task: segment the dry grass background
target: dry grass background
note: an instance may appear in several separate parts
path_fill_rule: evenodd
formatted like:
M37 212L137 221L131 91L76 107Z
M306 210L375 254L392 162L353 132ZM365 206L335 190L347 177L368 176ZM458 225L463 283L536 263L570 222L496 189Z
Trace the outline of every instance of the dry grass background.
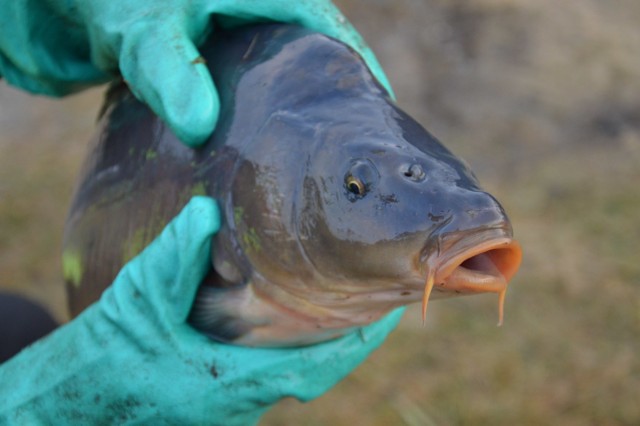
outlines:
M637 0L560 2L549 0L342 0L337 2L376 51L394 86L400 104L471 165L485 186L505 204L525 252L523 267L509 291L505 326L496 329L495 297L485 296L439 302L431 306L427 326L422 329L417 311L410 309L397 331L362 367L322 398L306 405L286 400L267 415L262 424L475 425L531 425L640 424L640 291L640 190L640 4ZM102 93L98 89L60 101L31 97L0 84L0 286L21 292L47 304L60 319L65 317L60 267L60 243L64 218L83 151L93 128Z

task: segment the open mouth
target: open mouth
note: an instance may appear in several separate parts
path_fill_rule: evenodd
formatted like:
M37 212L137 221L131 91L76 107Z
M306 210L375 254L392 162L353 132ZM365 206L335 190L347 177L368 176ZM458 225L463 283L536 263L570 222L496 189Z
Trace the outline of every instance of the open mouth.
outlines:
M444 260L432 265L428 263L428 268L422 303L422 318L425 322L428 301L434 287L438 287L441 291L459 294L468 294L492 292L498 294L499 300L499 320L498 325L502 324L504 316L504 303L508 282L518 270L522 255L519 243L508 237L502 237L489 240L458 251Z

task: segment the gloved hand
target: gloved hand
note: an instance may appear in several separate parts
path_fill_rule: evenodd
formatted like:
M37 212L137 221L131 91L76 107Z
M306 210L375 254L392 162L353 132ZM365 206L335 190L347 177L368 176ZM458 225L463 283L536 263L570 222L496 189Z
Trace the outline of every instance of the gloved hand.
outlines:
M196 47L212 29L212 15L216 16L216 23L226 26L265 21L278 21L298 24L338 39L351 46L361 54L377 79L392 93L386 77L370 49L338 9L328 0L90 0L3 0L0 4L0 72L11 84L36 93L59 96L78 91L90 85L106 82L120 71L135 95L149 105L155 113L165 120L179 138L192 147L203 142L215 128L219 110L219 100L214 85L205 65L197 61L199 54Z
M379 345L398 322L402 310L396 311L377 323L364 327L361 331L330 342L296 349L260 349L226 345L213 342L190 327L186 322L197 289L208 268L211 237L219 227L218 209L211 198L194 197L181 213L168 225L160 236L136 258L126 265L102 298L74 320L22 352L0 367L0 424L111 424L129 422L140 424L248 424L256 422L269 406L288 395L305 401L320 395L345 376Z

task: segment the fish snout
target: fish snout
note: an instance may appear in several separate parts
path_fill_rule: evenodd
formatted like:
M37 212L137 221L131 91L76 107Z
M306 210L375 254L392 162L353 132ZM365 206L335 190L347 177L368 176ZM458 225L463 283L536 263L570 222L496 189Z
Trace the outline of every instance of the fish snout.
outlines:
M497 282L503 277L508 282L518 269L521 258L521 250L519 245L513 238L512 226L503 208L493 196L483 191L465 191L463 199L464 203L459 203L448 218L430 238L435 241L436 252L425 253L435 260L438 270L435 277L437 285L449 282L449 289L471 292L495 291L503 286ZM464 286L465 281L470 285Z
M454 295L476 294L489 292L498 294L499 326L503 322L505 296L509 282L516 273L520 266L522 255L520 244L508 235L501 235L493 230L487 235L477 236L466 241L461 241L457 247L452 247L446 252L426 260L427 277L424 290L423 301L423 321L425 320L428 300L433 289L437 291Z
M506 237L490 237L485 241L473 245L456 252L451 256L446 256L439 265L435 266L434 281L437 286L445 291L457 293L474 293L493 292L498 293L506 290L508 283L518 270L521 262L522 253L519 243L511 238Z
M522 256L521 247L513 238L511 223L499 203L487 193L475 191L466 195L464 204L459 204L457 210L452 211L447 220L442 222L440 228L432 235L423 252L423 266L427 276L423 298L423 314L426 315L426 305L432 290L452 296L459 295L484 293L489 292L499 294L499 325L503 321L504 300L508 284L519 268Z

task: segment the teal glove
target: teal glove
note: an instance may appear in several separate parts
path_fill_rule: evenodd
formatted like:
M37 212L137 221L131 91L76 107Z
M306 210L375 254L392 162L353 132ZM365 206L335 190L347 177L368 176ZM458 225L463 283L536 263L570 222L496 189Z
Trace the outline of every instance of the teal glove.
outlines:
M387 79L373 54L361 37L336 7L328 0L62 0L0 0L0 72L11 84L33 92L58 96L78 91L88 86L108 81L120 70L135 95L149 105L155 113L165 120L179 138L192 147L204 141L215 127L219 111L219 98L205 65L197 61L199 54L196 47L212 29L211 15L216 15L218 23L225 26L264 21L278 21L298 24L338 39L351 46L360 53L379 81L391 92Z
M74 320L0 366L0 424L118 424L126 422L141 424L247 424L256 422L269 407L283 397L290 396L306 401L321 395L350 372L376 348L399 321L401 310L396 311L377 323L334 341L297 349L256 349L215 343L191 328L186 322L198 285L208 270L210 238L218 229L219 217L216 205L209 197L195 197L150 246L124 268L102 298Z

